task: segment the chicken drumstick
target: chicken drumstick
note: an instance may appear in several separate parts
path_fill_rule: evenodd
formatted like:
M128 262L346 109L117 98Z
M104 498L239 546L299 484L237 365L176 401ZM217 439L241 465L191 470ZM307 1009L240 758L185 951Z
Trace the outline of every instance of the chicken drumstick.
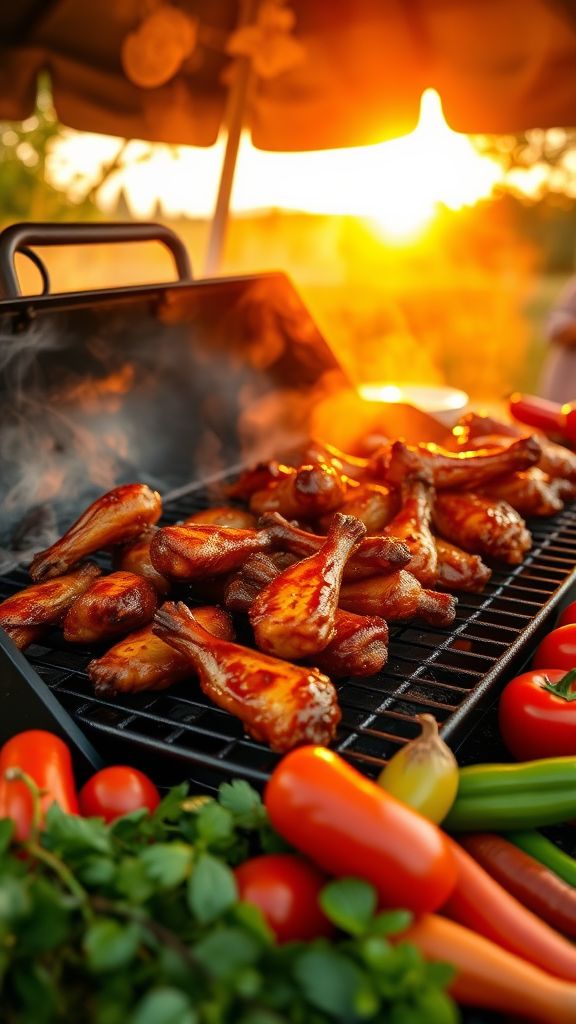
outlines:
M464 491L456 493L446 492L437 496L433 514L434 525L438 532L466 550L513 565L520 564L532 544L531 536L519 514L505 501L487 498L478 494Z
M96 565L88 563L81 566L69 573L56 579L33 585L11 596L0 604L0 626L8 633L19 648L23 649L41 636L48 626L59 623L73 602L87 590L102 573Z

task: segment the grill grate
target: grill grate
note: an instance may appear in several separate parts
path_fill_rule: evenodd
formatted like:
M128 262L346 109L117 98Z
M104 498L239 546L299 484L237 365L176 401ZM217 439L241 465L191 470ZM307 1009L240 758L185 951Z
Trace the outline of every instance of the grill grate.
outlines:
M576 505L551 519L532 523L533 548L521 566L496 570L482 594L464 594L459 597L456 622L449 631L411 624L392 627L388 666L376 676L339 681L338 688L343 718L333 747L370 777L378 774L385 760L418 731L415 715L425 712L432 713L455 748L471 730L499 685L521 667L536 640L544 633L548 617L570 583L576 561ZM29 663L82 728L97 740L99 736L134 744L147 752L184 761L193 780L209 788L217 786L224 776L237 775L262 785L279 758L266 747L244 736L240 722L210 703L193 680L168 690L109 699L95 697L85 669L95 652L67 645L55 630L43 644L30 647L26 653ZM195 489L167 504L164 522L174 522L211 503L206 489ZM29 583L26 572L18 570L0 579L0 600Z

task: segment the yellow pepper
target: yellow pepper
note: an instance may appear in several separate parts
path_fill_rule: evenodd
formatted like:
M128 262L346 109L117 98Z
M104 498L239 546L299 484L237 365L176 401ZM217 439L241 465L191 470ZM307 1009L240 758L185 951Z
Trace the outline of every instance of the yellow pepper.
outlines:
M391 758L382 771L377 781L385 790L435 823L440 823L448 813L456 797L459 780L458 765L453 753L439 735L436 721L430 714L416 716L422 728L420 736L408 743Z

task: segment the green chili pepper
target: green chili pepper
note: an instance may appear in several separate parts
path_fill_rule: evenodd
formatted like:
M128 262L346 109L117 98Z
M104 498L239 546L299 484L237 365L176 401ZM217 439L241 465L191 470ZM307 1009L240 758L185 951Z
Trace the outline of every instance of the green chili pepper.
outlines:
M460 770L457 799L443 824L448 831L509 831L515 829L527 829L564 822L576 817L576 757L562 757L531 761L518 764L493 764L469 766Z
M508 832L505 838L540 862L569 884L576 887L576 860L560 849L552 842L539 832L530 830Z

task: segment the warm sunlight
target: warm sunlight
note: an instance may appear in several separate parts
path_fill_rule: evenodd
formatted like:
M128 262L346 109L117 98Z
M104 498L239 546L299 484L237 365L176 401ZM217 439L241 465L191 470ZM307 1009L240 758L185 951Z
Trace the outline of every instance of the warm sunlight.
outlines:
M440 96L430 88L422 96L420 119L416 129L407 136L372 146L303 153L271 153L254 149L247 133L242 137L231 208L235 214L273 208L324 214L346 214L373 219L383 236L390 240L411 238L424 228L433 217L439 203L456 210L488 196L504 172L496 161L479 154L468 137L450 130L444 119ZM98 193L98 201L105 211L113 210L123 190L130 211L137 217L151 217L158 207L164 216L209 217L213 209L224 145L222 140L209 149L130 142L123 156L121 168L110 176ZM71 132L56 147L49 170L53 183L83 192L92 183L102 165L114 159L120 145L117 139Z

